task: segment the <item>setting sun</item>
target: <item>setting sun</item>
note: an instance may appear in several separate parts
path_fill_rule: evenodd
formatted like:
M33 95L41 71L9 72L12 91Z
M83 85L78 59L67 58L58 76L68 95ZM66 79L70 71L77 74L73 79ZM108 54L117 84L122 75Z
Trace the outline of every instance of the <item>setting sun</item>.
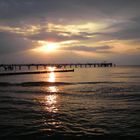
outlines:
M58 47L59 49L60 45L58 43L50 42L42 41L38 41L40 47L38 48L33 49L33 51L42 52L52 52L57 50Z
M57 43L47 43L41 47L41 50L44 51L52 51L56 50L59 46Z

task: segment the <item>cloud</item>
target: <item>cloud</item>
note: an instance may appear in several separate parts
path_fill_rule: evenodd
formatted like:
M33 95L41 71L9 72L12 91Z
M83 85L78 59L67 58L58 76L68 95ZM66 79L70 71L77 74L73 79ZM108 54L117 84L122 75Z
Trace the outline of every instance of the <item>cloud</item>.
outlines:
M47 32L40 32L40 33L29 36L26 37L32 40L39 40L46 41L51 40L56 42L60 42L70 40L86 40L89 38L87 36L79 35L81 34L77 35L72 35L71 33L67 33L68 35L69 36L62 35L66 33L64 32L49 32L45 31Z
M127 21L128 20L124 21L120 21L113 23L106 28L105 27L103 31L102 31L90 33L87 33L91 36L96 36L96 39L99 40L136 40L140 39L140 18L138 17L135 18L130 19Z
M108 46L100 46L96 47L82 46L73 46L69 47L63 47L59 48L62 50L73 51L78 51L91 52L102 53L106 53L110 52L110 50L114 47Z
M115 29L116 27L116 31L114 32L108 33L108 35L112 36L114 38L123 40L134 39L140 39L140 18L139 16L134 18L133 18L128 21L126 21L116 24L115 24L111 26ZM107 27L110 28L112 27Z
M110 39L114 38L117 39L131 39L139 37L140 23L140 12L139 8L140 2L139 0L131 1L133 0L127 0L127 4L125 0L105 0L107 1L101 0L63 0L38 0L40 1L34 0L23 0L25 1L17 0L0 0L0 20L2 24L7 24L12 27L15 26L23 28L29 24L34 24L33 22L39 23L41 27L50 22L50 21L59 23L63 26L69 23L75 22L79 24L82 20L83 22L88 21L99 24L102 23L108 24L108 28L104 32L104 30L99 32L91 29L90 33L86 31L86 32L81 30L81 33L78 35L71 35L68 37L58 34L65 31L58 32L54 31L50 33L42 31L30 37L31 39L36 40L44 40L47 38L55 38L56 41L67 40L73 40L74 37L80 40L89 38L86 35L94 36L95 35ZM74 28L78 27L76 23ZM65 28L69 29L69 25ZM114 31L110 32L111 28Z
M33 48L31 46L33 45L31 41L23 38L14 34L2 32L0 32L0 54L7 53L13 53L26 50L29 49Z
M71 19L77 20L77 21L82 19L83 20L91 19L95 21L99 20L100 21L106 19L114 19L112 18L119 19L126 18L139 15L139 9L140 1L138 0L133 1L131 0L126 0L128 1L122 0L99 0L49 0L1 0L0 3L0 19L3 20L13 20L29 18L41 18L39 19L45 18L57 20L61 18L67 21L72 22Z
M116 48L119 42L123 49L123 43L120 42L123 40L129 42L135 40L135 44L131 43L124 45L125 49L123 50L128 50L131 45L134 49L139 47L140 41L140 10L139 6L140 4L140 0L0 0L0 54L6 54L10 59L10 54L17 53L31 49L37 46L39 41L46 41L51 40L55 42L62 43L67 41L72 42L72 40L78 41L76 43L62 44L62 46L67 45L71 45L68 47L63 47L59 50L65 50L65 52L75 52L82 51L85 53L91 52L98 53L98 56L104 56L107 54L100 55L100 53L108 53L112 52L113 46ZM63 57L63 59L61 55L56 58L61 60L67 59L67 56ZM53 25L51 29L47 26L51 23ZM108 43L110 40L114 40L114 44ZM110 59L115 58L113 53ZM74 58L77 59L81 59L80 56ZM135 54L131 56L135 58ZM33 58L37 57L32 55ZM95 46L92 46L93 42ZM117 56L116 59L120 59ZM128 61L125 58L124 61ZM82 44L86 44L85 46ZM74 59L71 60L74 61Z

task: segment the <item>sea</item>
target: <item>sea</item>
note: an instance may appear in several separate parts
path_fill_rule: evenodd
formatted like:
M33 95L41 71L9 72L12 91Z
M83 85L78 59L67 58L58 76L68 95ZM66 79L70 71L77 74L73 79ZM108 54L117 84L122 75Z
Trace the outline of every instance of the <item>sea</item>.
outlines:
M106 67L104 68L100 67L92 68L94 67L86 68L74 68L74 72L53 72L40 74L0 76L0 140L19 140L32 139L36 140L59 139L71 139L75 138L80 139L98 139L98 138L115 140L124 139L131 140L140 139L140 66L119 66L115 67Z

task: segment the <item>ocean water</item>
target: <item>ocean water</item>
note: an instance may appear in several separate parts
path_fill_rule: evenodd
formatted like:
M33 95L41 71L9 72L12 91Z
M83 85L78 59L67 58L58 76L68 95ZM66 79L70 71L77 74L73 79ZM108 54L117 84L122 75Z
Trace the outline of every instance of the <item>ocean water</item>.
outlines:
M0 79L0 139L7 140L36 139L48 139L46 138L59 139L74 138L74 137L86 139L100 138L117 139L123 138L130 139L140 139L140 67L114 67L110 68L75 68L75 72L59 73L36 74L28 75L6 76L1 76Z

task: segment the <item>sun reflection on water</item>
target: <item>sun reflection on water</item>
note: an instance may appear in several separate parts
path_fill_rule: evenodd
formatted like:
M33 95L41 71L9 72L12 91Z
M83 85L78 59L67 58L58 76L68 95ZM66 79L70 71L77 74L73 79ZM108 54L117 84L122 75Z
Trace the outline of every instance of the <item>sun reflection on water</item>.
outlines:
M58 110L57 106L57 102L58 96L54 94L50 95L45 96L45 100L46 110L51 113L56 113Z
M56 79L55 74L53 71L50 73L49 74L48 82L55 83ZM59 91L57 87L55 86L49 86L47 90L52 93L55 93Z
M46 95L44 98L44 108L46 113L47 111L47 113L43 118L44 124L46 127L43 131L49 132L50 134L54 132L53 131L61 127L61 122L57 117L58 112L59 114L59 105L58 101L59 97L57 94L48 94L50 95Z
M50 86L49 88L48 86L48 91L52 93L55 93L59 91L57 87L55 86Z
M49 72L49 77L48 82L55 82L56 78L55 80L55 74L56 73L52 72L50 74Z
M56 67L48 67L48 70L52 72L54 72L55 68Z
M54 72L54 68L51 68L50 66L49 70L50 72L44 75L43 75L45 79L46 84L45 86L41 86L41 91L42 89L43 93L39 99L38 97L38 102L40 102L41 107L41 111L43 111L42 119L43 121L43 129L42 127L41 131L45 131L46 133L52 135L50 134L54 132L53 131L61 127L62 126L61 123L62 123L58 117L60 109L60 97L59 99L60 95L58 93L60 89L59 88L55 82L56 82L56 73Z
M45 96L45 101L46 109L48 112L55 113L58 111L57 104L58 95L54 94L49 95L51 94ZM55 74L53 71L54 71L54 67L49 67L50 71L51 69L51 73L49 73L49 75L48 82L55 83L56 79ZM58 88L56 86L52 85L52 86L47 87L48 92L53 93L54 93L58 92Z

